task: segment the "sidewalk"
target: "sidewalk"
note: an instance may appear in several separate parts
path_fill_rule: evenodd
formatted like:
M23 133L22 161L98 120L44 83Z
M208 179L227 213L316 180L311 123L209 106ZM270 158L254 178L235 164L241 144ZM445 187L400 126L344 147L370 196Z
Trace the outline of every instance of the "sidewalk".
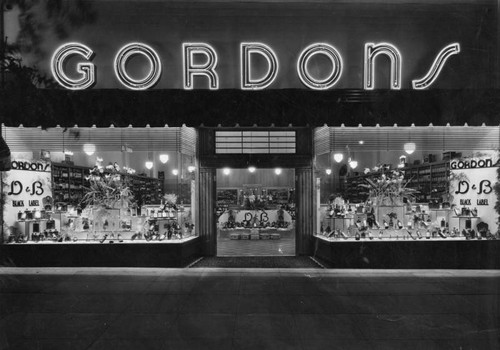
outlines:
M102 268L0 268L0 349L93 349L260 349L364 349L500 349L500 270L459 271L455 270L334 270L312 269L228 269L206 268L184 269Z

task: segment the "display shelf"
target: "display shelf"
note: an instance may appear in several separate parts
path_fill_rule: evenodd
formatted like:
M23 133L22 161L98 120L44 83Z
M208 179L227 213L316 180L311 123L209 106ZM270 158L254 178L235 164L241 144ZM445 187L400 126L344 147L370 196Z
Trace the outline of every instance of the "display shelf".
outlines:
M160 179L148 177L140 175L127 175L130 185L130 189L138 203L138 205L155 204L160 204L161 200L163 196L163 188L162 183Z
M460 232L464 229L471 229L475 227L477 225L473 225L473 220L481 219L479 218L481 217L473 216L453 216L453 218L457 218L459 221L459 228Z
M324 219L323 224L324 229L325 229L329 226L331 230L335 230L338 229L343 230L347 230L347 228L354 224L354 217L328 217Z
M85 188L90 186L86 178L89 174L90 168L63 163L52 163L52 191L54 202L63 202L67 204L75 206L79 205L85 194Z
M408 165L402 168L394 169L388 169L381 171L346 177L346 187L345 198L351 202L356 203L364 202L368 199L369 191L360 184L367 185L366 179L370 179L376 177L393 170L404 171L405 175L405 181L408 181L408 187L417 190L416 197L416 202L429 202L433 201L437 204L442 202L442 198L448 190L449 186L448 179L450 168L450 161L442 161L438 162L426 163L415 165Z
M400 169L405 172L405 180L409 181L408 188L413 188L417 190L416 198L417 202L432 202L437 205L443 201L442 198L447 192L449 188L449 184L448 180L450 168L450 160L443 161L414 165L410 165Z
M69 205L78 206L85 195L85 189L90 186L86 178L89 174L91 168L87 167L61 163L52 163L52 189L54 202L63 202ZM124 175L129 183L131 192L138 201L140 205L147 204L159 204L163 195L163 187L160 179L137 175Z

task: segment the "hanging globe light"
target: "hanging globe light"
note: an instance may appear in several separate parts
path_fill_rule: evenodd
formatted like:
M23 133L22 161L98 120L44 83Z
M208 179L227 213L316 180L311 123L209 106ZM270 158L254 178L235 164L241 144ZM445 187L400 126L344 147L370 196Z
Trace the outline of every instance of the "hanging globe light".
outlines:
M224 168L223 171L224 176L225 175L229 175L230 173L230 169L228 168Z
M96 150L96 146L94 144L90 143L87 143L83 145L83 151L89 156L93 155L94 154Z
M160 154L159 158L161 162L162 163L164 164L168 162L169 158L169 155L167 154Z
M408 154L412 154L416 150L416 146L415 143L411 142L404 144L404 151Z
M275 170L275 174L278 175L280 175L282 171L281 168L276 168Z
M149 160L145 162L145 165L148 170L152 169L153 167L153 162Z
M343 154L341 153L335 153L334 156L334 160L338 163L340 163L343 159Z
M353 169L355 169L358 165L358 161L352 160L349 161L349 166Z
M325 171L327 175L331 175L332 171L330 168L327 168Z

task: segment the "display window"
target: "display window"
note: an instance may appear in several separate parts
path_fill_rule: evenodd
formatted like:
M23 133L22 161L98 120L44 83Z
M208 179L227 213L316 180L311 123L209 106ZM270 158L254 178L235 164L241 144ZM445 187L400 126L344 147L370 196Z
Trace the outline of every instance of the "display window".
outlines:
M493 190L499 183L499 150L500 135L498 127L456 127L431 125L427 127L325 127L316 130L316 143L322 145L316 155L318 191L318 212L316 226L316 235L325 240L341 242L357 240L375 241L386 240L406 240L410 241L492 239L499 238L498 217L498 191Z
M3 244L116 243L175 243L184 242L198 235L194 207L196 171L195 150L196 133L194 129L184 127L178 128L80 128L76 126L72 128L24 128L2 127L2 135L11 150L11 171L2 172Z

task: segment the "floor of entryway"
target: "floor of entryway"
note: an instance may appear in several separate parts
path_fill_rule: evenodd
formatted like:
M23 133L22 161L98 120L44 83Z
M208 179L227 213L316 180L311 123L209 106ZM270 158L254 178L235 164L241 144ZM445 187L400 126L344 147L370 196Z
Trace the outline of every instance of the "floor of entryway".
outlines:
M284 237L278 240L262 239L254 240L249 239L245 240L232 240L228 238L217 238L217 256L295 256L295 237Z
M145 268L0 268L0 349L49 349L53 350L142 349L267 350L386 349L500 349L500 270L405 270L259 269L185 268L181 269Z

